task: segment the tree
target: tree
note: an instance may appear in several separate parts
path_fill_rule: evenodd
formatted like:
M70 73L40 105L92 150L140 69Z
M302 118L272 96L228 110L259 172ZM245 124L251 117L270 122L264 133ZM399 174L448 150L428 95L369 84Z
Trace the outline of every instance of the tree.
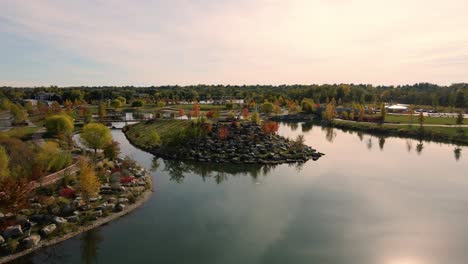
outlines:
M418 119L420 126L420 128L423 128L424 120L424 116L422 112L421 111L418 117Z
M181 117L185 115L184 109L181 107L179 107L178 112L178 116Z
M26 113L25 112L21 106L17 104L12 104L10 107L10 111L13 117L15 123L20 123L24 121L25 121L26 117Z
M244 120L247 120L249 118L250 114L249 110L247 106L244 106L242 110L242 115Z
M229 130L226 126L223 126L219 127L218 131L219 137L222 140L224 140L228 138L229 134Z
M156 105L157 105L157 107L161 108L165 106L166 104L166 103L162 101L158 101Z
M126 98L121 96L119 96L115 99L120 101L122 105L125 105L126 103Z
M103 122L105 118L106 114L106 110L105 105L102 101L99 105L98 112L99 118L101 122Z
M69 136L73 133L74 127L74 126L73 122L69 116L64 114L57 114L59 115L54 115L46 118L45 122L45 126L48 132L55 135L59 137L64 137Z
M262 125L262 129L265 134L274 134L278 131L279 127L277 122L273 122L269 121L271 122L267 122Z
M198 102L195 102L193 105L192 112L192 116L194 116L196 118L200 116L200 107Z
M361 105L357 106L359 107L359 121L361 121L361 123L364 119L365 110L363 106Z
M413 124L414 110L414 105L410 105L409 108L410 121L411 125Z
M334 106L333 102L331 102L327 104L325 114L324 116L326 121L332 121L335 117L335 104Z
M98 194L99 189L100 187L100 183L98 178L95 173L94 168L90 162L84 159L83 159L81 160L80 161L80 175L78 179L79 185L79 189L84 199L88 199Z
M257 124L259 124L261 120L260 119L259 113L256 111L252 113L251 117L251 121Z
M463 91L462 90L458 90L455 96L455 107L462 108L466 107L465 106L465 95Z
M264 103L263 103L261 108L264 113L268 114L272 113L275 107L274 106L271 102L266 102Z
M28 114L31 114L29 115L33 114L33 106L31 101L27 101L24 106L24 107Z
M122 106L122 102L120 100L114 99L113 101L112 99L111 106L116 109L117 109L121 107Z
M10 175L9 164L9 157L4 146L0 146L0 183L6 178Z
M381 118L381 119L382 124L385 120L386 116L387 112L386 114L386 108L384 103L382 103L380 108Z
M457 125L462 125L464 122L464 116L462 111L459 111L457 115L456 122Z
M114 160L119 156L120 152L120 143L119 143L116 141L112 140L107 144L103 147L104 156L110 160Z
M99 123L91 123L84 126L81 135L81 139L84 144L90 148L94 150L95 154L97 153L97 149L101 149L105 146L112 140L112 136L109 128Z
M134 107L143 107L144 104L143 101L139 100L136 100L132 102L131 106Z

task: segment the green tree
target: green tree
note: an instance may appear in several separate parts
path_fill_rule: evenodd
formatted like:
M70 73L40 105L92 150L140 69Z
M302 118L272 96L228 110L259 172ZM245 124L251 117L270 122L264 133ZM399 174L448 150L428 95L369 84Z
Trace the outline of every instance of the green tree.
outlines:
M462 125L464 122L464 116L462 111L459 111L457 115L456 122L457 125Z
M463 91L462 90L458 90L456 93L455 98L455 107L462 108L466 107L465 106L465 95Z
M112 140L107 144L103 147L104 156L110 160L115 160L118 156L120 153L120 144L117 142L113 140Z
M101 149L105 147L112 139L112 137L110 129L102 124L98 123L91 123L84 126L81 135L82 142L88 147L94 150L95 154L97 153L97 149Z
M139 100L136 100L132 102L131 106L134 107L143 107L144 104L143 101Z
M117 109L121 107L122 107L122 102L120 100L114 99L113 101L112 99L111 106L116 109Z
M272 113L275 107L273 103L269 102L266 102L262 104L261 108L264 113L268 114Z
M115 99L120 101L122 105L125 105L126 103L126 98L121 96L119 96Z
M9 166L9 157L4 146L0 146L0 182L1 182L7 177L10 175Z
M258 112L256 111L252 113L250 119L251 117L251 121L257 124L260 124L260 117Z
M410 105L409 108L410 121L411 125L413 124L414 110L414 105Z
M387 111L384 103L382 103L380 107L381 121L381 122L385 122Z
M26 120L26 114L24 110L20 105L16 104L12 104L10 107L10 111L13 117L15 123L20 123Z
M104 103L102 101L99 105L98 112L99 118L101 122L103 122L105 118L106 114L106 108Z
M74 126L73 122L69 116L64 114L60 114L56 115L53 115L45 119L45 126L48 132L55 135L59 137L67 136L71 136L73 132L74 128Z
M418 119L420 126L420 128L423 128L424 120L424 116L422 112L421 111L418 117Z

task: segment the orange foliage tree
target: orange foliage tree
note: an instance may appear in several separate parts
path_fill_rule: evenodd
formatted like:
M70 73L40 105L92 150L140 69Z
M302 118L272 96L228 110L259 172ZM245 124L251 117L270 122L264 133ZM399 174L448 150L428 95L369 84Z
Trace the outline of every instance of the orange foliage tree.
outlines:
M192 109L192 116L197 117L201 116L200 115L200 107L198 103L199 102L195 102Z
M223 126L218 129L219 137L219 138L223 140L227 139L227 138L229 135L229 129L227 127Z
M182 107L179 107L178 112L178 116L181 117L185 115L185 113Z
M242 115L245 121L246 120L249 118L250 114L249 110L247 106L244 106L242 111Z
M277 122L267 122L262 125L262 129L265 134L275 134L278 130L279 127Z

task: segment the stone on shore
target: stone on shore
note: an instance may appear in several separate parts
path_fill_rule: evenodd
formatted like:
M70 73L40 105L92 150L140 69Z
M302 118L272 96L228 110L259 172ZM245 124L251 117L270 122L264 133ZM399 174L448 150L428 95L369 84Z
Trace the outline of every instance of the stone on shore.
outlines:
M3 236L0 235L0 245L4 243L5 243L5 238L4 240Z
M45 236L49 236L51 234L56 230L57 226L55 224L52 224L48 225L41 229L41 234Z
M17 225L13 226L7 227L3 233L3 237L7 239L9 238L22 236L23 235L23 231L20 225Z
M38 245L41 239L42 238L38 235L32 235L22 240L22 244L25 249L29 249L34 247Z
M59 216L55 217L54 216L53 222L58 225L62 225L67 223L68 222L65 218L61 217L57 217Z

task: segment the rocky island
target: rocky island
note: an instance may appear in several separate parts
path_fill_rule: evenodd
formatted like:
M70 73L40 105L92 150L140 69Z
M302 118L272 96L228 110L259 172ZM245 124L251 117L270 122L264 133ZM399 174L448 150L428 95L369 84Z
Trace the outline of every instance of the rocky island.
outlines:
M145 122L128 126L123 130L130 142L138 147L158 156L169 159L189 160L201 162L250 164L266 164L303 163L310 159L317 160L324 154L304 144L304 138L300 136L293 140L277 135L278 124L274 122L265 122L261 125L253 122L241 122L237 121L227 122L217 122L213 123L202 120L191 121L185 120L160 120L156 119Z

